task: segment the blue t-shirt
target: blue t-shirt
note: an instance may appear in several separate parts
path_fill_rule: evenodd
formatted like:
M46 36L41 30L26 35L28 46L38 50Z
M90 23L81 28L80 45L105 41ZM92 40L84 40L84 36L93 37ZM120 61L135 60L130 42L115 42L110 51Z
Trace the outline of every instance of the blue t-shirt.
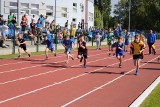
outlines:
M41 28L43 26L39 23L36 23L37 28Z
M72 49L73 48L72 45L75 41L74 40L74 39L65 40L67 39L63 40L62 44L66 46L67 47Z
M116 53L123 53L125 51L120 49L117 47L119 47L123 49L124 49L124 43L120 44L117 42L116 41L113 45L116 49Z

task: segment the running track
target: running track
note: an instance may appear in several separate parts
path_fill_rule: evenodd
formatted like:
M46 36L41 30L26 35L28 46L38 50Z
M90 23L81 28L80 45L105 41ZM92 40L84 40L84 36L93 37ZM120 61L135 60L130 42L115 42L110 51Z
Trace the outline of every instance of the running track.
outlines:
M123 107L127 107L148 87L160 74L160 65L157 61L158 53L160 53L160 46L156 44L157 48L157 55L145 55L144 59L141 63L141 67L139 76L135 76L135 68L133 65L132 57L128 52L123 60L123 67L118 69L118 63L117 59L113 56L109 57L106 49L99 51L93 50L89 50L89 56L87 66L87 68L83 68L83 63L81 63L76 58L73 62L72 60L67 66L64 62L66 56L62 53L58 54L58 56L54 58L51 54L48 60L44 60L44 55L37 56L33 56L30 58L23 58L20 60L13 59L0 61L0 107L62 107ZM75 57L78 52L74 52ZM147 53L148 49L145 49L146 53Z

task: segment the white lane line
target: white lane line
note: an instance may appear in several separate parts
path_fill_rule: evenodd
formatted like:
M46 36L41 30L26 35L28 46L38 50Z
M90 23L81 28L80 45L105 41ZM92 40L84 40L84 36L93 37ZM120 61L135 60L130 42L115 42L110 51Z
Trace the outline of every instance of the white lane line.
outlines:
M25 77L22 77L17 79L4 82L1 82L0 85L2 85L15 82L23 80L25 80L36 77L48 74L58 72L56 71L60 71L68 68L60 68L62 69L58 69L51 71L46 72L33 75ZM112 58L113 57L114 57L113 55L112 57L108 57L106 58L100 59L93 61L87 62L87 64L100 61ZM79 66L84 64L80 64L76 65L70 66L73 67Z
M128 107L139 107L140 105L148 96L160 82L160 76L146 89L133 103Z
M58 82L53 82L55 83L41 88L39 88L35 90L30 91L23 94L18 95L14 97L9 98L5 100L0 101L0 104L13 100L27 95L40 91L54 86L57 85L70 81L81 77L86 75L92 72L95 72L104 69L102 68L106 68L107 67L104 67L97 69L93 71L93 70L87 73L84 73L77 76L72 77L68 79ZM107 66L112 66L118 64L120 64L118 63L120 62L109 65ZM130 60L128 59L126 60L124 60L124 62ZM105 57L103 60L106 59ZM130 59L132 59L131 57Z
M38 67L46 65L48 65L48 63L46 64L41 64L33 66L25 67L17 69L16 69L5 71L0 72L0 74L8 73L22 70L27 69ZM97 54L89 56L89 57L102 55L107 53L99 53L101 54ZM66 60L62 61L53 62L56 63L64 62ZM75 59L77 59L76 57Z
M72 104L73 103L91 94L100 89L101 89L106 86L120 79L130 73L136 70L134 69L133 69L129 71L123 75L120 76L102 85L93 90L90 91L75 99L61 106L61 107L65 107ZM147 63L141 65L140 67L147 65L148 63L158 58L157 56L156 58L154 58L149 61L147 61Z

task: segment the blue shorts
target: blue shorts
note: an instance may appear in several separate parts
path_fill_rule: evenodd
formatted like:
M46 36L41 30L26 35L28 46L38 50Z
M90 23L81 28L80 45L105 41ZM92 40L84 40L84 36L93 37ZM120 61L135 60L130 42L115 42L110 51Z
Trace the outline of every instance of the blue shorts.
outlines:
M69 48L65 49L65 52L67 53L71 53L72 48Z
M1 32L2 37L3 36L7 36L9 34L6 32Z
M116 57L124 56L124 53L122 52L118 52L120 53L116 53Z
M52 45L46 47L50 50L53 51L54 51L54 46Z
M129 45L129 40L127 38L125 41L125 45Z

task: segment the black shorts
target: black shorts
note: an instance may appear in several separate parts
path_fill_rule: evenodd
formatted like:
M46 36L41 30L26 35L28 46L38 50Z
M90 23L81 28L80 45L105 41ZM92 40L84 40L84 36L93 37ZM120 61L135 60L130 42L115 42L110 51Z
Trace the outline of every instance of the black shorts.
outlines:
M139 55L133 55L133 59L135 60L138 59L142 59L142 54L137 54Z
M82 56L82 54L84 58L87 59L88 57L88 55L87 54L83 54L83 52L77 52L79 53L77 54Z
M18 46L24 50L24 51L28 50L26 49L26 45L23 44L23 45Z

